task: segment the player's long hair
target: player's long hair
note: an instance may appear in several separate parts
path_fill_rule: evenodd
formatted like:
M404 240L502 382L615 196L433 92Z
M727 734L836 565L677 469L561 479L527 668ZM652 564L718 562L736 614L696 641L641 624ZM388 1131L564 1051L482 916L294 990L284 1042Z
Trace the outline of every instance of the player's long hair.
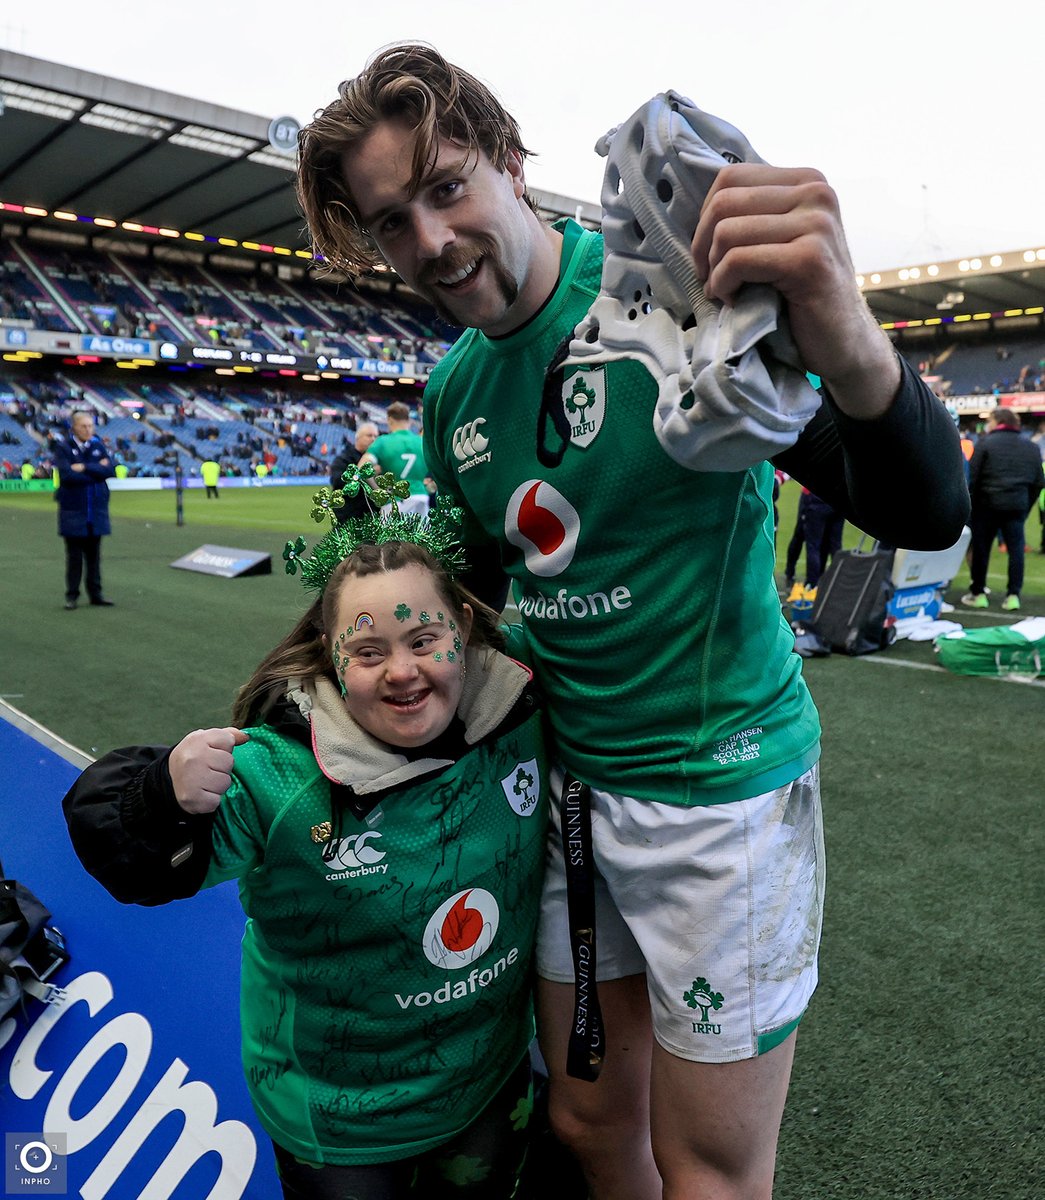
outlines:
M449 576L438 561L424 548L413 543L389 541L378 545L362 543L334 569L321 597L316 599L292 630L262 661L237 694L232 710L232 723L241 728L263 722L276 702L286 694L288 679L310 682L325 676L337 686L338 681L333 668L329 641L334 633L338 602L344 582L351 577L362 577L414 565L431 573L437 593L458 622L463 621L463 606L468 603L474 614L467 645L474 647L505 648L499 615Z
M504 170L513 151L524 159L531 153L523 146L517 123L485 85L425 44L403 42L377 53L360 75L339 85L339 98L322 110L300 131L297 196L310 231L314 251L324 260L319 269L343 271L353 276L372 269L383 260L360 221L358 208L344 181L341 163L345 151L366 136L379 122L398 119L417 131L409 193L414 195L437 156L439 139L448 139L462 147L462 161L483 152L498 170Z

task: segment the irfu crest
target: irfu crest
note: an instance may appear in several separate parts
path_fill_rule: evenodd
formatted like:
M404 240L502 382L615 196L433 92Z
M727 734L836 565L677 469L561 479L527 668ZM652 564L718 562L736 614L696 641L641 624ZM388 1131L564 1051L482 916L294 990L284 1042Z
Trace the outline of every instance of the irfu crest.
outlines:
M571 426L571 443L580 447L586 447L594 440L602 426L605 414L605 376L601 367L588 370L580 370L565 380L562 394L565 412Z
M541 787L538 764L535 758L523 763L517 763L511 772L501 782L506 797L513 810L520 816L530 816L538 809Z

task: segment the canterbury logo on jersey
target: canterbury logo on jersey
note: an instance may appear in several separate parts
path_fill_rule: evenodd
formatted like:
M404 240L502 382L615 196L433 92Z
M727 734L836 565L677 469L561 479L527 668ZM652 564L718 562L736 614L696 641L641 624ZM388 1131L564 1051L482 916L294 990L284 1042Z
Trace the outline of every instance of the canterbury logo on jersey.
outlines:
M457 469L459 474L481 463L490 461L492 456L489 447L489 439L481 428L487 423L485 418L479 417L454 430L451 442L452 452L460 464Z
M324 857L325 862L336 869L325 877L329 880L341 880L386 873L389 865L383 861L386 853L375 844L381 837L381 833L373 829L364 832L339 839L333 848L328 849Z

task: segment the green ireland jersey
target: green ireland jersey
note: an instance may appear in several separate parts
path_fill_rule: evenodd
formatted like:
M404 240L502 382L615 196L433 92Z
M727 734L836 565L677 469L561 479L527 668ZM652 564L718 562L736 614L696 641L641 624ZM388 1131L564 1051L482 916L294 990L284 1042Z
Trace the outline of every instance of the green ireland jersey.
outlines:
M344 808L332 824L331 785L310 749L266 726L249 729L250 741L236 749L233 782L216 816L209 884L236 877L248 920L242 945L242 1054L250 1094L263 1126L276 1143L306 1161L339 1164L386 1162L418 1154L453 1137L478 1116L523 1057L533 1034L531 957L535 936L546 829L547 770L536 708L522 722L450 763L377 795L380 805L363 821Z
M566 220L558 288L535 318L507 338L492 339L473 329L463 335L432 373L425 395L425 454L439 490L461 498L468 543L496 541L523 620L532 664L545 693L557 753L579 779L601 788L651 801L696 805L746 798L789 782L814 763L819 755L819 723L776 591L771 466L768 462L737 473L697 473L675 463L663 452L652 429L657 383L638 361L619 361L587 369L567 369L559 403L571 430L559 466L544 466L536 454L539 437L554 452L564 446L552 420L540 414L545 371L562 339L581 320L599 291L602 263L602 237Z
M399 430L381 435L375 439L367 452L377 460L383 472L390 472L409 483L412 495L426 494L424 479L428 474L421 435L409 430Z

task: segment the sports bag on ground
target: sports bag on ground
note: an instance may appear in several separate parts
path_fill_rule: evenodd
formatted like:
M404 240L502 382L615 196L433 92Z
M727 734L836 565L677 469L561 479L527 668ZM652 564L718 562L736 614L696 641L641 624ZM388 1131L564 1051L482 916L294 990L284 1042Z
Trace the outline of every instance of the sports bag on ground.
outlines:
M881 549L876 542L865 552L862 540L856 549L837 552L819 582L811 614L806 624L833 650L852 655L860 655L883 649L894 641L894 631L886 625L886 608L893 591L891 576L894 551Z
M0 1020L22 1007L27 994L46 1001L52 989L45 982L69 956L61 933L51 922L51 914L39 899L20 882L6 877L0 863Z
M971 675L1034 678L1045 674L1045 617L1023 619L1013 625L951 632L939 636L934 643L940 664L952 672Z

